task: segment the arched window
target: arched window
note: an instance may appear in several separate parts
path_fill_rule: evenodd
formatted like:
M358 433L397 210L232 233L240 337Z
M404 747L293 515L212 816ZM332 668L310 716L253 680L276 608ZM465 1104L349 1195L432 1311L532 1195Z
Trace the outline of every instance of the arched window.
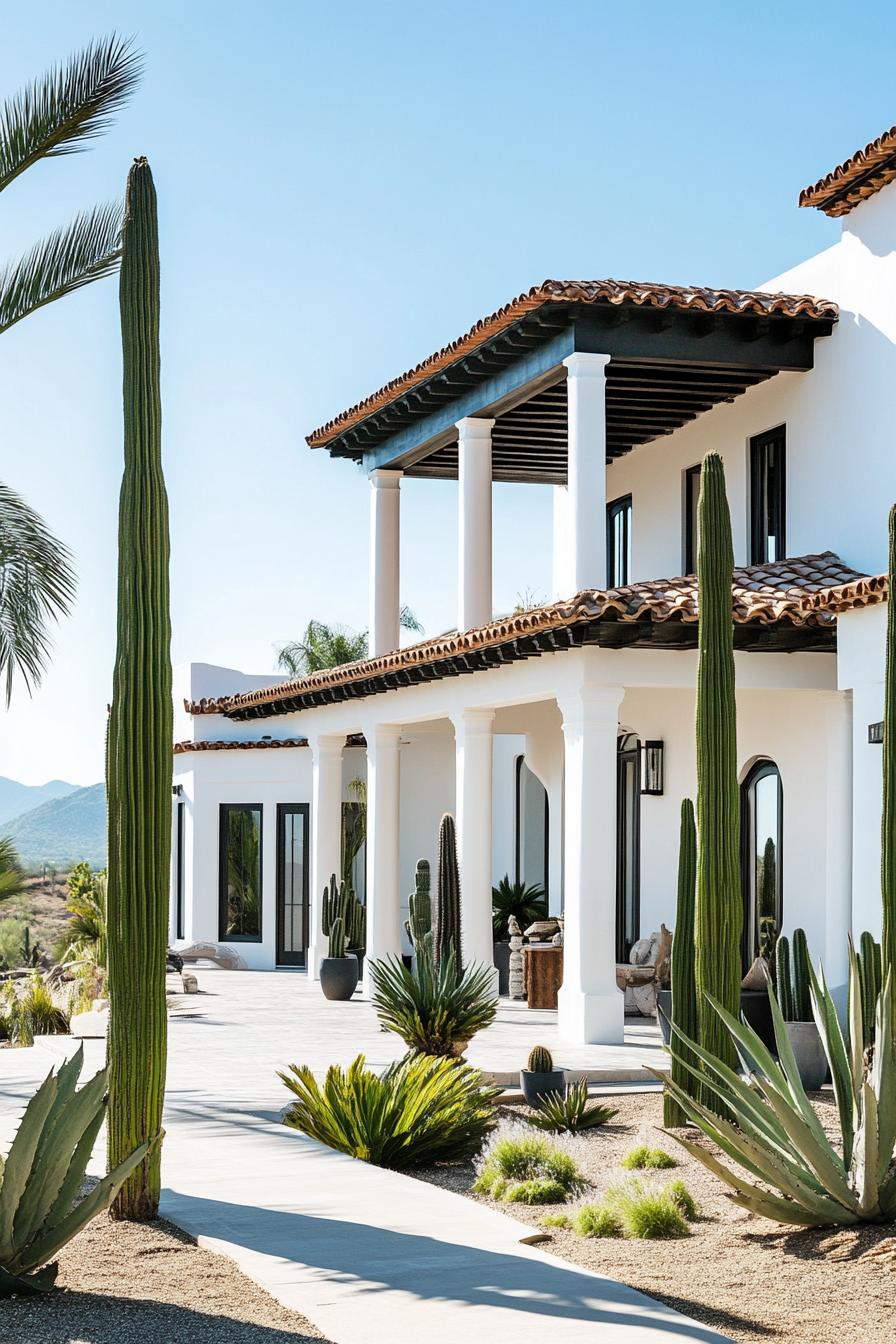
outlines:
M743 958L745 971L757 955L771 956L782 922L782 862L783 794L778 767L771 760L762 760L753 766L743 782L741 791L742 845L742 874L744 913Z
M624 732L617 738L617 842L616 865L616 962L628 962L632 946L640 935L640 744L636 733Z

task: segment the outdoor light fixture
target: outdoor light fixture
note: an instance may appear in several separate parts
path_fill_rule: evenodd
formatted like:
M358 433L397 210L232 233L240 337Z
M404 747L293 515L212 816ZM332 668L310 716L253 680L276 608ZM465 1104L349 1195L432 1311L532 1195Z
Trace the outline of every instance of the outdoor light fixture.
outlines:
M176 797L181 796L183 791L183 786L180 784L172 784L172 794Z
M643 743L642 747L641 770L641 794L659 796L663 794L664 788L664 744L662 740L650 740Z
M881 745L883 741L884 721L880 721L868 724L868 744Z

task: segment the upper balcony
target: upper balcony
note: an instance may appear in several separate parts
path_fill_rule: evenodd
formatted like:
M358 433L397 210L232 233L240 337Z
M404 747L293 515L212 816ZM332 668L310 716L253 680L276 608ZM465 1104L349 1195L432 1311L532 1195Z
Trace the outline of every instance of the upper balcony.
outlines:
M399 646L399 488L402 475L459 480L458 558L459 631L491 621L491 482L547 482L563 488L555 492L555 597L606 587L606 465L640 445L666 437L718 403L729 401L779 372L812 369L815 339L829 335L838 317L837 305L816 297L626 283L608 280L583 282L547 281L475 325L469 332L308 436L309 445L363 463L371 482L370 653L376 656Z

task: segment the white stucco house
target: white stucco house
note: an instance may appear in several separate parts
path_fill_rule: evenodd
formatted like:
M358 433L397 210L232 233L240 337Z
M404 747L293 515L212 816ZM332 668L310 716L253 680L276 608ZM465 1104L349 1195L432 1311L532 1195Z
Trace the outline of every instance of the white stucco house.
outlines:
M844 981L847 931L879 930L880 721L886 608L887 510L896 492L896 127L801 194L800 201L842 221L835 244L754 292L613 281L545 282L477 323L469 332L308 436L309 447L361 465L370 497L370 657L292 682L195 663L177 673L172 943L211 940L235 944L252 968L304 965L313 973L323 952L317 899L330 873L339 869L342 806L353 778L367 779L367 958L407 950L403 927L416 859L434 856L439 816L448 809L458 818L465 958L491 963L491 887L504 873L543 883L565 922L564 975L559 1001L560 1034L579 1042L621 1041L624 1009L614 970L637 936L673 923L680 801L695 792L694 707L696 662L695 511L701 458L711 449L724 456L737 564L734 592L746 965L758 946L757 886L772 854L774 918L784 932L803 925L833 984ZM457 631L400 649L399 509L405 476L457 481L459 601ZM548 482L554 489L553 603L498 618L492 608L492 481ZM228 845L250 870L250 900L235 903L226 887Z

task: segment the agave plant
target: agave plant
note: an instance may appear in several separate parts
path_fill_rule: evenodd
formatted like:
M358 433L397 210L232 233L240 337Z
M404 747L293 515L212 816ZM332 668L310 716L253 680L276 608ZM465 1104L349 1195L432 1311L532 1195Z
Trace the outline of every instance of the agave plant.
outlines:
M583 1080L567 1085L564 1093L549 1093L540 1098L540 1108L526 1116L527 1123L543 1131L558 1133L578 1133L606 1124L618 1113L617 1109L599 1103L589 1104L587 1081Z
M54 1074L50 1073L27 1106L0 1175L0 1297L45 1291L54 1285L58 1268L52 1257L96 1215L108 1207L126 1178L146 1154L147 1144L136 1149L76 1204L88 1162L104 1118L107 1104L105 1069L76 1091L83 1061L81 1049Z
M460 1057L473 1036L494 1021L497 1007L492 971L487 967L472 966L463 971L458 969L453 947L440 962L419 954L411 971L396 957L371 963L370 973L374 991L372 1002L383 1028L398 1034L412 1050L428 1055Z
M284 1123L341 1152L382 1167L400 1170L474 1156L496 1121L494 1103L501 1090L485 1084L477 1071L456 1060L412 1054L379 1075L365 1066L365 1057L360 1054L346 1070L332 1065L322 1087L308 1066L290 1066L290 1072L278 1075L296 1099L284 1118Z
M822 971L817 976L810 964L812 1010L830 1067L840 1122L840 1144L831 1144L802 1085L775 993L768 987L778 1057L777 1061L755 1032L709 999L743 1057L756 1064L747 1081L699 1045L684 1038L702 1066L701 1078L735 1124L688 1096L681 1086L665 1078L666 1088L697 1127L746 1174L734 1171L705 1148L679 1135L674 1136L691 1155L730 1187L729 1198L738 1205L783 1224L822 1226L896 1221L896 1057L893 1034L894 984L889 975L876 1003L876 1042L872 1053L863 1049L861 993L856 955L850 941L849 960L848 1034L844 1034ZM699 1073L700 1063L687 1066Z

